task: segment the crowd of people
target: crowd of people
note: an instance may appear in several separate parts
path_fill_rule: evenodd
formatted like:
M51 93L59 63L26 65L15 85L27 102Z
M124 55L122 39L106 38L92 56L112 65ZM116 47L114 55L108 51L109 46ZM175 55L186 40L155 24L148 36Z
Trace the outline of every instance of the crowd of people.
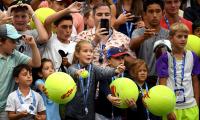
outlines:
M190 34L200 37L200 0L95 0L80 1L66 0L1 0L0 7L0 109L0 120L87 120L187 120L199 120L199 90L200 58L199 54L185 48ZM54 102L48 98L48 91L45 87L45 81L49 75L58 71L67 73L73 78L77 86L77 91L74 98L69 102L65 104L59 104ZM143 96L147 93L149 89L157 85L164 85L170 88L175 93L176 99L176 104L174 110L165 116L157 116L151 113L143 100ZM120 77L125 77L129 78L135 82L139 91L139 96L137 101L130 99L126 99L127 109L118 108L121 102L120 98L112 94L109 86L115 79ZM34 11L44 7L50 8L56 12L47 17L43 23L40 17ZM81 71L88 70L88 77L82 79ZM34 23L35 27L31 27L30 20Z

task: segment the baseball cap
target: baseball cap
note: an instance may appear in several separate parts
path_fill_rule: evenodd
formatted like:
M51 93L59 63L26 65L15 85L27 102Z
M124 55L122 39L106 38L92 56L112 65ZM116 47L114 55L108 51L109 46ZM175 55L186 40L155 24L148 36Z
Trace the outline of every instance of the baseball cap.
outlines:
M117 57L125 55L128 55L128 53L123 51L123 50L117 47L113 47L107 50L107 59L109 59L111 57Z
M0 25L0 38L10 38L12 40L18 41L22 36L22 35L18 33L14 26L13 26L9 24L4 24Z
M168 51L171 51L172 50L170 41L169 40L161 39L163 40L159 40L154 43L153 49L154 53L155 51L158 47L165 47L163 46L167 47Z

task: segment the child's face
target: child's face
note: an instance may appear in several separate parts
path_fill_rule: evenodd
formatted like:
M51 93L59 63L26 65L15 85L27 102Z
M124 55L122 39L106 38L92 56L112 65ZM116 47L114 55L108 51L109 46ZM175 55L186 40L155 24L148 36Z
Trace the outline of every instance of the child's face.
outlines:
M110 66L116 68L118 65L123 64L124 66L124 56L120 56L118 57L111 57L108 61Z
M187 43L188 33L186 32L181 31L177 31L171 38L171 42L173 47L177 49L184 49Z
M0 51L1 53L2 54L6 56L9 55L11 55L16 47L16 42L13 40L7 38L4 42L0 41L0 46L2 51Z
M87 65L91 63L93 59L93 48L91 44L87 43L83 43L81 46L81 48L78 54L77 52L76 55L80 63L84 65Z
M29 87L32 83L32 73L25 69L25 68L23 69L22 69L18 76L18 77L15 78L17 84L18 82L19 86L20 86L20 85Z
M13 23L14 27L18 30L16 31L23 31L27 30L27 24L30 20L28 13L26 12L21 11L17 12L13 11L12 13L13 17Z
M136 80L139 82L145 82L145 81L147 78L147 69L145 65L143 65L145 64L141 65L138 69L136 73Z
M48 62L50 61L46 62L45 62L43 66L42 71L41 77L43 77L45 79L50 75L55 72L52 62Z

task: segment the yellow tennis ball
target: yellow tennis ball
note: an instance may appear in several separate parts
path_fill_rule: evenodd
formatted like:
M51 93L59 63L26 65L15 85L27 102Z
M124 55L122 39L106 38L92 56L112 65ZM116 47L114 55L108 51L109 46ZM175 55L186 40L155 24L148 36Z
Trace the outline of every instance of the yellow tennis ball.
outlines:
M176 103L176 98L174 93L171 89L166 86L162 85L158 85L153 87L149 90L149 91L147 95L144 97L144 101L147 106L148 110L153 114L157 116L164 116L173 111L175 107Z
M122 77L123 78L118 78L111 83L110 86L111 91L113 95L120 98L121 100L121 104L118 106L116 107L123 108L128 108L128 106L125 101L128 99L128 100L135 99L133 100L137 101L138 97L139 94L137 84L136 86L135 82L128 78Z
M186 49L193 51L200 57L200 38L194 35L189 35L188 38L186 46Z
M49 99L50 99L55 102L60 104L64 104L67 103L72 100L75 95L76 91L77 91L77 87L75 82L74 81L71 76L63 72L56 72L52 74L47 78L47 80L45 82L45 87L47 90Z
M55 13L56 13L53 9L45 7L46 8L40 8L35 11L35 14L37 17L42 23L43 25L47 17ZM32 29L35 29L36 28L35 24L31 18L30 25Z
M87 78L89 74L90 73L86 70L85 70L81 72L80 76L83 78Z

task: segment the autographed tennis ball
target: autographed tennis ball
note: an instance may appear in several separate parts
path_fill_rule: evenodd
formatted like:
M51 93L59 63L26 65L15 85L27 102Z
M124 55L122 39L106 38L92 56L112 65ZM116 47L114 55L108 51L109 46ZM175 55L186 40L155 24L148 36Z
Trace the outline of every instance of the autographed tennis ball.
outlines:
M89 74L90 73L86 70L83 70L80 75L82 78L87 78Z

